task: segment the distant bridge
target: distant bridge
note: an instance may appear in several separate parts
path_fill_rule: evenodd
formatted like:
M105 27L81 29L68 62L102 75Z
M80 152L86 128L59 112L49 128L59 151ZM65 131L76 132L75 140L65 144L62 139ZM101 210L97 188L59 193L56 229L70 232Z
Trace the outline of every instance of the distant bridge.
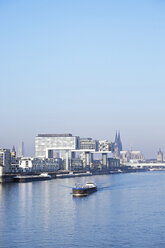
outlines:
M129 166L137 168L147 168L145 167L151 168L155 168L153 167L158 168L165 168L165 162L159 163L161 162L157 163L122 163L122 165L127 166Z

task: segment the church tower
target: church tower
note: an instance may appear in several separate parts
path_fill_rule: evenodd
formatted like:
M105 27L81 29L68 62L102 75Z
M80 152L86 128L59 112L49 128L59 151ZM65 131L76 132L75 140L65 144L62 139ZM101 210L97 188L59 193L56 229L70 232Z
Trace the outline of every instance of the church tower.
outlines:
M159 150L157 154L157 162L161 162L162 164L163 160L163 153L159 147Z
M14 145L11 152L11 156L15 158L16 158L16 152L15 147Z

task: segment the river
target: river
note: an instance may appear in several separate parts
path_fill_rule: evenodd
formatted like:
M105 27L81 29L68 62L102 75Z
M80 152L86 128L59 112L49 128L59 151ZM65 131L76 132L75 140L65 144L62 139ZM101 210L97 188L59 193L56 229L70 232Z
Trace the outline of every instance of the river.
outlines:
M133 173L127 174L105 175L79 178L59 179L55 179L48 181L40 181L40 182L0 184L0 248L21 248L38 247L42 248L47 247L56 248L109 248L150 247L165 248L165 172L145 172L143 173ZM84 183L90 181L95 182L98 187L98 191L86 197L74 198L71 193L71 189L77 182Z

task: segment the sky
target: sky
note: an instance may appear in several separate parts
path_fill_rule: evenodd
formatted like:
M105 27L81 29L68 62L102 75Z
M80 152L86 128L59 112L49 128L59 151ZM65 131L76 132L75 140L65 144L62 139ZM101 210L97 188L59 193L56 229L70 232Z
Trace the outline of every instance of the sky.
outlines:
M23 140L25 144L25 155L34 155L34 140L36 135L40 133L69 133L82 137L91 137L95 139L107 139L113 142L116 130L120 130L124 150L130 149L142 151L147 158L154 158L160 147L165 154L165 116L164 112L165 102L165 2L161 0L78 0L25 0L0 0L0 101L1 105L0 132L0 147L11 149L14 144L17 149L19 142Z

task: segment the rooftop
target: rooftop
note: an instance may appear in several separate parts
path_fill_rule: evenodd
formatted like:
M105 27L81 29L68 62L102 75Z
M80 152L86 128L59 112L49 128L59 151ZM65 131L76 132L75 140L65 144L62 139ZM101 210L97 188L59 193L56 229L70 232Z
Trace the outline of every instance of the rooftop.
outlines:
M72 134L68 133L64 134L38 134L37 137L72 137Z

